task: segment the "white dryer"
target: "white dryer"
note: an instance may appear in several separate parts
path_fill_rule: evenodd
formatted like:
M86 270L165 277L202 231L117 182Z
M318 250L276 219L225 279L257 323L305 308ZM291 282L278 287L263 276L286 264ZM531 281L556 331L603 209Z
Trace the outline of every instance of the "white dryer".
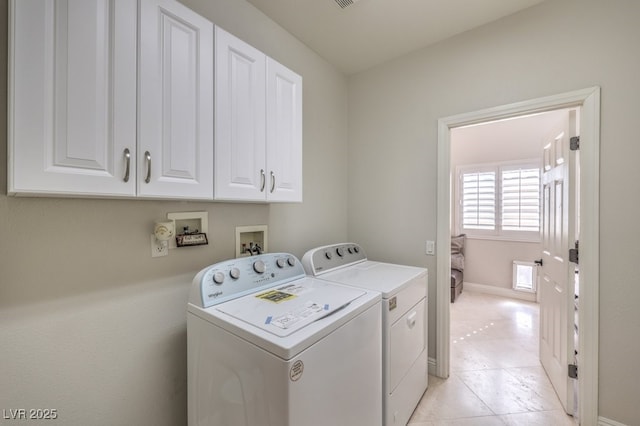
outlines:
M193 281L189 297L187 317L188 351L188 422L190 426L353 426L382 425L381 388L381 296L379 292L340 285L306 276L300 261L290 254L278 253L234 259L211 265L197 274Z
M428 385L427 316L427 294L428 278L427 269L368 260L364 251L359 245L352 243L341 243L315 248L305 253L301 261L307 274L330 282L344 284L358 288L382 292L382 336L383 386L382 397L384 426L406 425Z

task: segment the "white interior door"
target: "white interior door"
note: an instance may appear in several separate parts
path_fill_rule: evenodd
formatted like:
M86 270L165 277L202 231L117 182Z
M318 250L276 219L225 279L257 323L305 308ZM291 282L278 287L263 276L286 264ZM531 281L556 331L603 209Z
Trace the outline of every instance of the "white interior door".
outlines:
M574 344L573 337L574 315L575 265L569 261L569 249L573 248L576 238L576 226L575 153L569 149L570 138L575 132L575 111L568 112L566 119L544 142L543 198L542 251L543 266L541 271L540 294L540 360L566 412L573 415L574 406L573 379L568 378L568 365L574 361Z

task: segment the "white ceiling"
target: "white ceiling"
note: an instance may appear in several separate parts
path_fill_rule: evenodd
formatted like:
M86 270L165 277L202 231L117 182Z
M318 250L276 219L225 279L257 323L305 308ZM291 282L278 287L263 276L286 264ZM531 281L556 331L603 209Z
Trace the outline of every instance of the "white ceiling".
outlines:
M343 9L333 0L247 0L252 4L344 73L352 74L463 32L540 3L545 0L359 0Z

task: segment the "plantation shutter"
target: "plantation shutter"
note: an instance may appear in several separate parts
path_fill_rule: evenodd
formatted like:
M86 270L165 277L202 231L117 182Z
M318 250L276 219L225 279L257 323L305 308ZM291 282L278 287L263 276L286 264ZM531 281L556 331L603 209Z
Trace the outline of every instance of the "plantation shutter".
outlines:
M528 169L502 170L501 193L501 198L502 202L501 211L501 222L503 230L518 231L525 231L538 232L540 224L539 222L540 214L540 170L537 168L526 168Z
M481 172L463 173L461 177L462 181L462 197L461 201L462 217L462 227L465 229L490 230L494 230L496 225L496 174L493 170L488 172Z

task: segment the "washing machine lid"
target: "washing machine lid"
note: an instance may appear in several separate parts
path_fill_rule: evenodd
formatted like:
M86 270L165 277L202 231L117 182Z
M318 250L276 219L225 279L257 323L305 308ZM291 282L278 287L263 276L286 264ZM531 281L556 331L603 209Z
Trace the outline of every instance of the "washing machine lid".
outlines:
M204 268L193 279L187 307L189 317L196 322L196 317L224 330L285 360L289 360L371 308L380 310L381 296L379 292L351 287L306 276L299 260L289 253L267 253L259 255L227 260ZM363 324L358 322L357 328Z
M242 297L219 305L217 310L245 323L279 337L284 337L292 335L312 323L346 307L352 302L365 294L364 290L336 285L331 283L305 278Z
M382 293L382 297L386 299L391 297L400 291L413 280L422 276L426 277L427 269L410 266L371 261L367 261L369 260L323 274L318 278L338 283L369 289Z

